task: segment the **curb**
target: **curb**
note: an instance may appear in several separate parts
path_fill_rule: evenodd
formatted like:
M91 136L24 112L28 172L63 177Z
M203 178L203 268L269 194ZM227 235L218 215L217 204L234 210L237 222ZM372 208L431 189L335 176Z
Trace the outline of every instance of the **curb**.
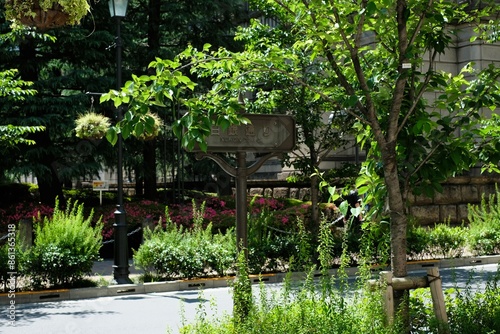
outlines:
M202 279L169 281L138 284L128 284L112 285L104 287L77 288L75 289L62 289L31 292L17 292L14 294L4 293L0 294L0 305L8 305L15 301L15 304L19 304L73 300L140 294L194 290L226 287L230 285L230 282L234 281L235 277L222 277L224 278ZM448 268L492 264L498 264L500 261L500 255L486 256L451 259L412 261L408 262L408 271L416 271L426 269L430 267ZM277 273L275 274L250 275L251 284L268 283L282 283L288 273ZM305 272L293 272L290 276L292 280L302 280L306 278ZM357 267L346 268L346 273L350 276L356 275L358 271ZM389 267L374 266L371 270L375 272L385 270L389 270ZM336 275L338 269L333 269L329 270L329 275ZM318 271L314 275L315 278L322 274Z

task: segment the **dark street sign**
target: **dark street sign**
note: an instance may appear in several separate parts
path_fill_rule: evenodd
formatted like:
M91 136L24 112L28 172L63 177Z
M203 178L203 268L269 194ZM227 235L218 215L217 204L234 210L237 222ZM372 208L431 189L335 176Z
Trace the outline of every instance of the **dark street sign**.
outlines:
M212 127L210 136L206 138L208 152L281 152L292 151L296 143L296 135L295 122L294 117L287 115L249 114L242 115L249 119L252 124L233 125L224 131L217 126Z

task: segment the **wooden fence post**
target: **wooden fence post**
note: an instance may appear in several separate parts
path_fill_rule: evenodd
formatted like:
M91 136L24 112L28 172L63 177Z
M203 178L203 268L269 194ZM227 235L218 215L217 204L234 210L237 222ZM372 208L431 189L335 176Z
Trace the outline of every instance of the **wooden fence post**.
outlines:
M387 319L387 324L392 326L394 319L394 298L392 280L392 272L388 271L381 271L380 274L380 278L385 289L384 296L383 294L384 303Z
M439 274L439 270L436 266L427 270L427 275L433 303L433 307L435 315L439 323L439 334L449 334L448 320L442 288L442 282L441 277Z

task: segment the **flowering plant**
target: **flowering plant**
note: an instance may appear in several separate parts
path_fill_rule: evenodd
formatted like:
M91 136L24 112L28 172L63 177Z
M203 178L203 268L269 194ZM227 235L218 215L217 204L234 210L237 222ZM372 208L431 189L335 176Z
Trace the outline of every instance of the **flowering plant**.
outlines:
M35 26L42 29L51 28L68 24L73 25L78 24L83 17L89 12L90 6L87 0L7 0L5 3L5 15L7 20L10 20L31 26ZM56 16L56 12L61 14ZM46 12L52 12L49 14Z

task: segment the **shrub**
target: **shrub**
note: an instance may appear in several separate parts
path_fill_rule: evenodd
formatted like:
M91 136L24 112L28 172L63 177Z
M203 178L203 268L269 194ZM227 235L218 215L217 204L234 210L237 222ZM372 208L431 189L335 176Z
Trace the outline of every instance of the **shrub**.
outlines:
M489 196L487 201L483 195L480 205L468 205L468 211L469 227L468 240L471 250L475 255L488 255L500 253L500 200L498 190L497 193Z
M465 230L461 227L452 227L447 224L436 224L434 228L429 231L429 239L430 251L435 257L450 258L460 257L463 253L465 248L466 236Z
M409 259L414 260L422 260L426 256L429 251L429 229L419 226L412 222L413 223L408 224L407 235L407 252Z
M498 270L495 275L489 278L484 291L479 291L470 287L473 282L469 282L464 289L453 288L445 291L445 300L446 310L448 317L448 333L470 334L483 333L500 333L500 289L498 289L498 285L500 277ZM410 302L411 322L411 333L439 333L439 327L444 325L438 323L433 310L432 301L429 289L416 289L411 292Z
M93 212L85 219L83 212L83 204L69 202L65 211L61 210L57 201L52 218L45 218L42 223L37 223L35 229L35 238L33 247L24 253L21 260L21 271L31 278L32 283L35 287L48 286L73 286L77 283L82 281L84 276L90 274L95 260L99 260L99 251L102 240L101 232L102 226L100 222L93 228L91 224Z
M3 287L3 291L5 291L7 280L9 276L8 273L12 271L8 264L8 244L4 244L4 245L0 247L0 283Z
M167 207L165 211L166 221L164 231L160 224L152 231L147 228L144 232L144 242L134 254L134 265L144 271L146 278L151 277L171 279L200 277L215 273L219 275L224 275L234 262L236 254L235 238L232 228L225 233L213 234L211 224L203 228L203 206L198 210L193 201L194 228L188 229L181 225L177 226L171 219Z
M500 292L498 284L499 278L498 271L495 276L489 280L484 291L474 291L469 288L462 290L455 290L451 291L455 296L449 298L446 306L449 317L449 321L451 333L471 334L482 333L500 333Z
M289 220L282 216L280 211L274 211L283 209L283 204L275 200L254 196L250 202L248 218L248 250L249 254L248 259L249 271L252 273L258 273L282 270L284 265L286 265L292 256L296 258L299 239L298 234L301 223L300 219L296 217L298 224L291 224Z

